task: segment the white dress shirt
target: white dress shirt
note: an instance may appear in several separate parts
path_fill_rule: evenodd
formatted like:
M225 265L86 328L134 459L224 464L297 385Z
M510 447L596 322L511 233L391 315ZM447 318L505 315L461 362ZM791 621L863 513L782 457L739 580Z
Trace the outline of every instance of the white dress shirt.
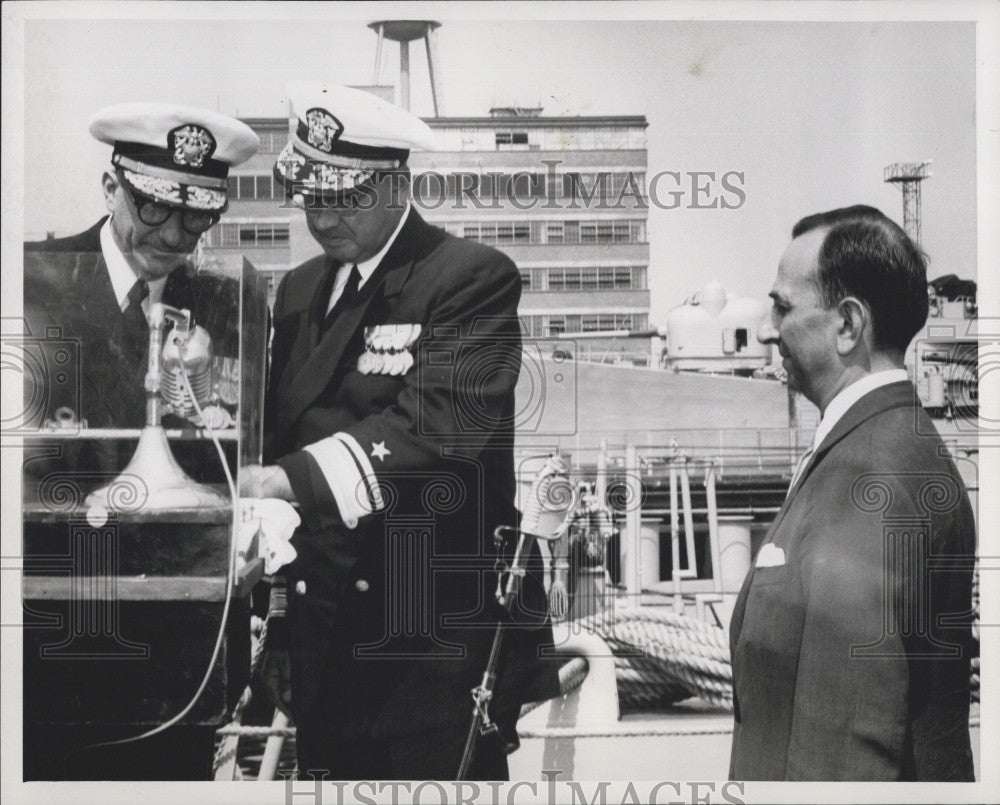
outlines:
M893 369L871 373L841 390L829 403L816 430L812 445L814 449L818 448L837 423L855 403L874 390L893 383L908 380L907 374L904 369Z
M799 458L789 486L789 494L795 486L799 478L805 470L815 452L850 408L868 394L877 389L890 384L908 379L905 369L894 369L871 373L841 390L829 403L815 432L813 441L807 451Z
M139 278L135 273L117 244L111 231L111 219L109 218L100 231L100 240L102 252L119 307L124 312L130 303L128 297L129 292ZM150 305L161 301L166 280L166 276L159 279L148 281L149 295L142 303L143 310L148 320Z
M410 212L410 201L407 199L403 213L393 233L378 253L367 260L354 264L344 264L338 270L327 308L327 314L331 311L335 303L341 296L349 278L353 266L357 265L360 277L358 286L359 291L377 268L385 255L398 236Z

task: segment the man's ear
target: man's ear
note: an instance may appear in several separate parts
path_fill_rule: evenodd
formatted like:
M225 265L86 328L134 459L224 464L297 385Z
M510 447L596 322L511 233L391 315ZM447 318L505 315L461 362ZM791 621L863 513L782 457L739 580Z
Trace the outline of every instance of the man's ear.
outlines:
M110 171L105 171L102 177L102 188L105 198L106 206L109 212L114 213L117 207L116 194L119 187L119 182L116 176Z
M855 297L846 297L838 304L837 309L840 319L837 335L837 351L839 355L846 356L853 352L858 346L871 340L871 314L869 308L865 304Z

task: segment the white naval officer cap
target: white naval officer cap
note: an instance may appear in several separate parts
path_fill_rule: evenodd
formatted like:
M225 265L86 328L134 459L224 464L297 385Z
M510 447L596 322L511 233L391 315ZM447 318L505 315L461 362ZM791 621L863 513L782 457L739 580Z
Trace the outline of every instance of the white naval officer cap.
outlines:
M289 98L294 118L295 131L276 161L273 173L289 194L344 193L364 184L378 171L390 171L405 165L411 149L434 150L434 138L430 127L416 116L371 93L341 85L299 84L289 88Z
M131 191L156 201L178 208L222 213L228 205L228 174L230 167L242 163L255 153L260 145L259 138L247 125L227 115L199 108L163 103L124 103L102 109L90 119L89 132L98 140L113 146L112 162Z

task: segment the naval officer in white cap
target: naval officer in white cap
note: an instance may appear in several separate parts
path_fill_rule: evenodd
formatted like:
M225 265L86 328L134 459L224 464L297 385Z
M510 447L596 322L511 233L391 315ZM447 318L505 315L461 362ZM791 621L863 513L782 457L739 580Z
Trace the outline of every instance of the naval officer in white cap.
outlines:
M258 137L241 121L207 110L165 103L127 103L103 109L90 120L90 134L112 147L110 165L100 178L108 214L83 234L25 245L24 288L25 319L32 334L42 338L55 327L61 338L77 345L80 365L63 367L71 382L32 377L31 399L47 400L39 419L52 419L58 407L67 406L75 418L93 428L139 427L145 422L145 398L143 385L149 337L147 319L150 304L160 301L184 308L192 308L189 258L200 237L218 221L227 207L228 170L249 158L259 147ZM25 629L24 779L125 779L184 780L211 779L215 725L175 726L144 741L86 749L93 744L135 735L138 730L131 724L53 724L45 673L31 673L30 662L60 663L38 659L38 630ZM57 467L82 484L99 485L123 469L135 444L108 440L83 440L67 445ZM134 679L148 662L117 663L126 677ZM56 643L63 635L48 629L42 642ZM199 670L177 667L178 680ZM26 478L40 464L25 459ZM230 619L248 633L246 617ZM104 695L91 689L78 695Z
M159 301L185 308L188 261L201 236L219 221L228 204L228 170L254 155L260 141L250 128L236 119L208 110L162 103L127 103L104 108L90 119L90 134L113 147L110 165L100 178L108 214L83 234L25 244L25 307L29 322L42 334L46 324L61 327L63 337L79 339L82 359L81 400L61 400L57 388L50 389L50 408L66 404L91 427L138 427L144 424L145 409L143 383L148 336L146 321L150 305Z
M282 589L273 590L263 677L277 703L295 718L300 774L328 772L333 779L453 779L457 774L472 708L471 690L482 680L496 620L493 529L518 523L513 460L514 390L520 368L519 271L509 258L491 247L457 238L424 222L410 202L409 151L434 147L433 133L422 120L370 94L343 86L316 86L292 95L296 127L274 170L324 253L287 273L276 292L271 374L265 405L265 459L270 465L241 473L244 494L296 499L303 522L292 539L298 557L286 568L287 618ZM540 643L552 641L543 596L529 596L522 623L511 627L490 712L510 740L521 702L555 693L555 673L531 667ZM470 771L475 779L506 779L508 766L500 740L482 742ZM542 591L537 548L526 588Z

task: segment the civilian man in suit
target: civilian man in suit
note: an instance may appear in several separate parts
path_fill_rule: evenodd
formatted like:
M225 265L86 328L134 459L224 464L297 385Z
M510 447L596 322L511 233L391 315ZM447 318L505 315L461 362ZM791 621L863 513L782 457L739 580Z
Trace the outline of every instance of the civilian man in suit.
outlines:
M925 256L900 228L874 208L859 206L809 216L796 224L772 289L773 309L757 337L778 347L791 389L801 392L823 412L812 446L799 462L787 498L762 545L737 600L731 624L735 720L730 775L734 779L972 781L973 767L969 730L971 564L976 547L973 514L962 480L902 369L905 349L927 318Z
M518 523L513 462L514 390L520 366L519 273L510 259L492 248L459 239L425 223L409 203L408 150L433 147L432 132L420 119L370 94L331 85L304 91L291 101L299 124L274 169L324 253L289 272L276 291L270 383L265 406L266 454L276 463L241 475L245 494L296 499L303 522L291 541L299 556L287 569L288 622L271 613L263 674L281 708L292 707L300 773L327 771L333 779L455 778L462 755L475 688L485 669L496 619L493 529ZM539 645L550 640L537 547L533 550L525 616L530 625L510 631L490 712L510 736L522 700L555 693L551 670L533 695L525 689ZM470 771L475 779L506 779L507 765L501 746L482 742Z
M113 148L110 167L100 178L108 215L80 235L24 244L24 312L29 336L77 344L78 362L62 365L67 383L50 376L26 377L25 400L43 400L26 425L38 427L64 419L89 428L139 428L146 423L144 380L148 355L150 305L159 302L193 310L198 292L191 277L190 258L202 234L218 222L228 204L227 179L229 168L248 159L259 147L258 137L242 121L208 110L166 103L124 103L100 110L90 121L90 134ZM138 742L80 750L93 744L136 734L135 726L96 724L69 727L40 723L34 710L46 695L26 673L24 720L24 779L211 779L215 727L179 726ZM65 442L60 457L35 456L29 448L25 456L26 495L48 472L59 471L80 478L81 495L110 480L127 465L136 443L109 439L83 439ZM245 617L233 620L232 638L249 641L249 625ZM33 635L25 628L26 650Z

